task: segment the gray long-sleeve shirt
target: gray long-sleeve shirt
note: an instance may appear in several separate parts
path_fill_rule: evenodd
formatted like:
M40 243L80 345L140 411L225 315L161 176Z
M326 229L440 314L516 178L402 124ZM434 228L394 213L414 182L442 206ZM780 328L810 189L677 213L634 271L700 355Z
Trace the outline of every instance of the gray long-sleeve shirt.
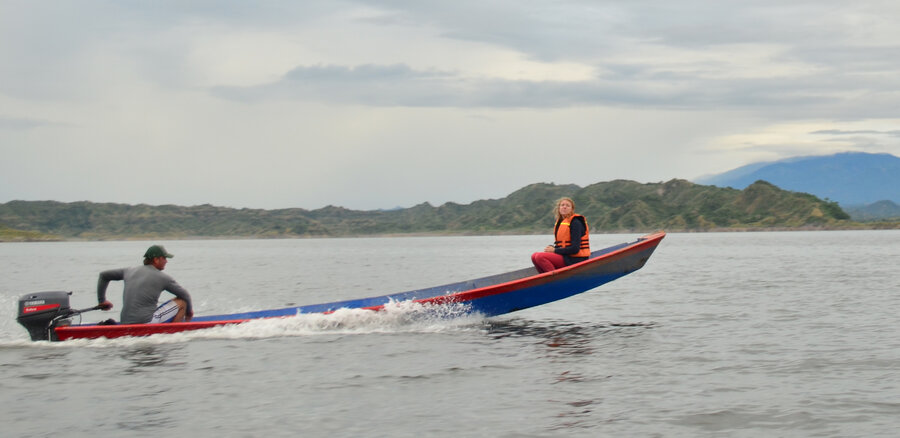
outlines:
M159 297L163 291L167 291L184 300L187 304L187 314L192 316L192 304L190 294L171 277L151 265L144 265L134 267L108 270L100 273L97 287L98 302L106 301L106 290L110 281L117 280L124 280L123 305L120 318L122 324L140 324L150 322L154 312L158 306Z

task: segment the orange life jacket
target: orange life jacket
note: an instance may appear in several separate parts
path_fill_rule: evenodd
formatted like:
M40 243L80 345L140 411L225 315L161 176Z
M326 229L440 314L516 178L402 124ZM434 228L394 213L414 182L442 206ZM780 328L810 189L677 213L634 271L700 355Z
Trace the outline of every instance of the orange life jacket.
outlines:
M580 251L569 256L574 257L590 257L589 235L587 221L582 215L575 214L567 219L562 220L557 223L555 231L555 247L560 248L568 246L571 244L570 226L572 220L579 218L582 220L585 226L585 231L580 243Z

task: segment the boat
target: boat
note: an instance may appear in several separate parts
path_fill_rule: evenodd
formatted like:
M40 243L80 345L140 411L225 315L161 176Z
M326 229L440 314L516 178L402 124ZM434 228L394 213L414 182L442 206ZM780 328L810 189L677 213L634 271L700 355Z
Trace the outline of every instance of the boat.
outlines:
M100 307L78 310L69 307L70 292L59 291L39 292L21 296L17 321L28 330L32 340L62 341L76 339L115 338L129 336L136 337L192 331L268 318L282 318L305 314L329 314L343 308L382 311L391 303L404 302L416 303L429 308L453 306L453 315L477 313L487 318L546 304L588 291L642 268L666 234L662 231L592 252L587 260L556 270L540 273L533 267L466 281L382 296L294 307L219 315L195 316L190 322L146 324L108 324L102 323L72 324L73 317Z

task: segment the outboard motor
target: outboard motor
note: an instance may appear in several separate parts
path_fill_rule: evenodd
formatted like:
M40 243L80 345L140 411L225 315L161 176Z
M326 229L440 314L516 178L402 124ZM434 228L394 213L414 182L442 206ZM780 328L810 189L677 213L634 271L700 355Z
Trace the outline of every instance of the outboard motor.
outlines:
M61 325L67 325L71 322L66 318L75 313L70 309L69 297L73 292L52 291L34 293L22 296L19 301L17 321L27 329L33 341L46 340L56 340L52 328Z

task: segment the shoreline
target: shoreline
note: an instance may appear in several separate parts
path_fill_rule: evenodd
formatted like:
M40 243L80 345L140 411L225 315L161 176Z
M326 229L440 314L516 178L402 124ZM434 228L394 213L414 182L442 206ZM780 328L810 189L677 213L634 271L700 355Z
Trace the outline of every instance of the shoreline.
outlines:
M6 236L0 235L0 243L78 242L177 240L260 240L372 238L422 237L487 236L540 235L547 233L543 232L509 231L505 232L473 232L436 232L390 233L328 235L222 235L218 236L168 235L163 234L128 236L69 237L47 235L37 236L32 231L26 235ZM664 229L668 233L739 233L772 232L823 231L859 231L900 230L900 221L896 222L882 222L870 224L862 223L855 223L838 226L767 227L719 227L704 229ZM603 235L628 234L648 234L661 230L655 229L637 229L633 230L596 230L592 234Z

